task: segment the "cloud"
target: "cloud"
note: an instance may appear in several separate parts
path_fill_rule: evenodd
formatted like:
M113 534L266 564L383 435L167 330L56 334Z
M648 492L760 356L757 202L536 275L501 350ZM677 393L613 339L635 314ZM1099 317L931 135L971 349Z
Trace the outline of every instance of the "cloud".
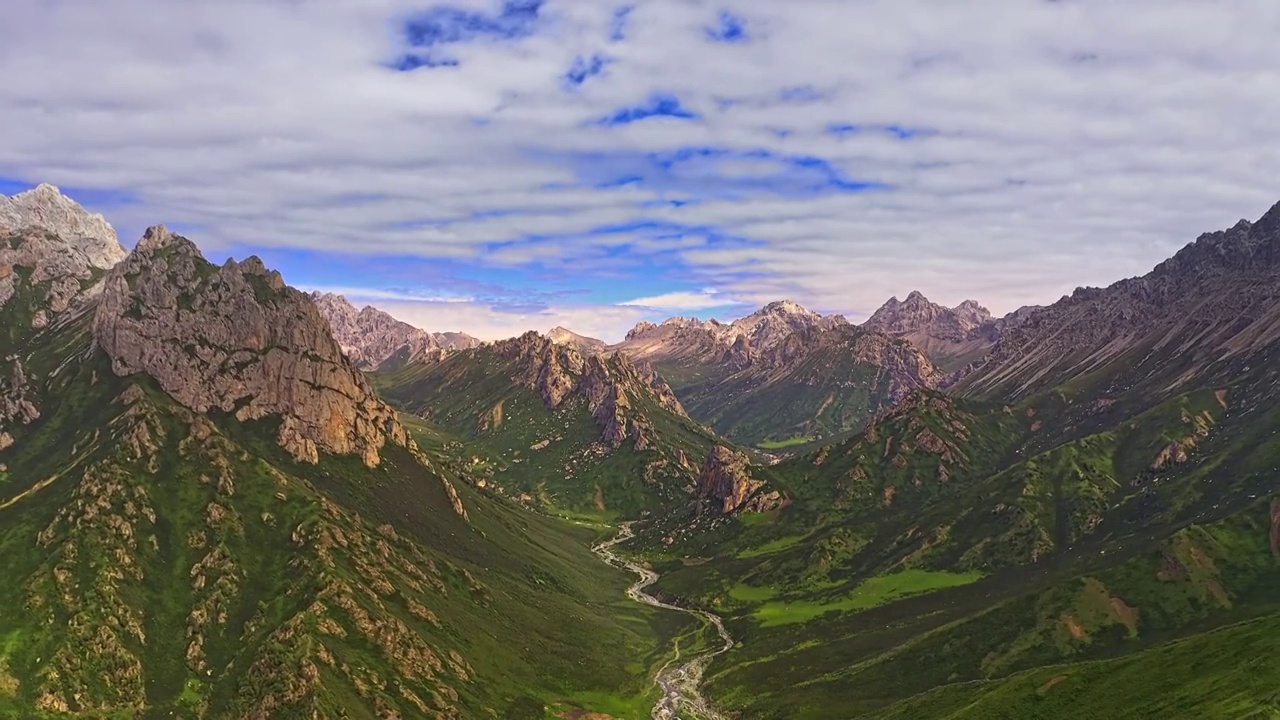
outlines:
M563 305L535 308L500 308L472 303L445 303L387 300L378 303L378 307L405 322L435 331L462 331L486 341L513 337L529 330L545 333L558 326L570 328L581 334L611 342L621 342L626 331L642 320L662 319L644 308L612 306Z
M108 4L8 0L0 30L0 175L15 185L48 181L69 188L131 238L156 221L187 229L210 252L308 251L323 257L450 264L478 280L500 273L505 286L532 299L549 276L579 304L536 298L537 312L504 313L523 301L430 304L434 317L507 328L526 323L611 322L615 334L648 310L616 303L709 287L752 305L787 296L813 308L859 317L916 287L948 306L973 296L998 313L1145 271L1200 233L1257 217L1280 197L1274 170L1280 166L1280 43L1280 6L1268 0L1229 3L976 2L919 7L889 0L699 3L665 0L631 4L499 0L211 3L116 0ZM439 298L449 293L397 277L382 289ZM744 42L713 42L707 31L735 28L720 12L739 20ZM368 287L369 274L328 283ZM593 74L594 58L608 56L607 70Z
M330 293L344 296L353 302L359 300L386 301L398 301L437 304L448 304L475 303L475 298L431 295L409 290L400 290L381 288L375 288L302 284L296 287L306 292Z
M690 291L673 292L660 295L640 298L619 303L619 305L627 307L641 307L666 310L702 310L714 308L724 308L743 304L712 289L704 289L696 292Z

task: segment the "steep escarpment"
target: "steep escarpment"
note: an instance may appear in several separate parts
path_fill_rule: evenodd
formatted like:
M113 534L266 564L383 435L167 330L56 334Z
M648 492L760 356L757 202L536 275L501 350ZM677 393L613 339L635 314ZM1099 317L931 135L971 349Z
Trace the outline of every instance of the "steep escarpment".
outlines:
M905 340L843 324L829 329L813 328L794 332L763 351L754 353L750 363L721 379L681 388L682 399L693 415L707 422L731 440L767 447L822 438L859 428L874 415L890 407L915 389L936 387L944 377L923 352Z
M583 399L589 411L602 428L602 438L615 446L630 434L640 441L647 422L639 408L634 408L630 398L643 394L669 413L685 418L687 414L670 387L649 368L638 365L625 355L618 354L611 357L584 355L573 347L557 343L544 336L531 332L511 340L495 344L493 352L499 356L514 361L516 369L513 380L538 394L548 408L555 408L568 399L575 397Z
M406 445L409 438L390 407L377 398L363 376L350 365L309 297L287 286L278 272L267 270L257 258L215 266L206 261L193 243L158 226L149 228L135 250L107 276L93 320L93 334L119 376L146 373L180 404L199 413L218 411L233 414L238 420L279 419L278 442L297 459L315 464L322 453L359 455L367 466L377 466L384 444Z

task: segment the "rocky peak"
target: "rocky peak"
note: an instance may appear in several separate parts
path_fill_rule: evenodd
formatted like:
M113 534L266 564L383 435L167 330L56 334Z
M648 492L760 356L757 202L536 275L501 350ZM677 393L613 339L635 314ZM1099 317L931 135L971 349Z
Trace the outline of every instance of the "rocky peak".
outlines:
M895 295L882 305L862 326L897 336L905 336L921 333L953 342L963 341L971 332L992 320L990 312L975 300L966 300L953 309L929 301L919 290L910 292L905 301L899 301Z
M359 455L369 467L378 465L385 444L411 445L393 410L376 397L364 378L345 357L310 297L287 286L278 272L268 270L257 257L216 266L207 262L192 241L157 226L148 229L135 250L108 274L94 318L94 339L111 359L113 372L122 377L144 372L178 403L197 412L219 411L233 414L239 421L278 418L278 442L299 461L316 463L321 452Z
M759 310L726 326L717 335L717 339L723 344L731 347L741 336L746 338L752 350L758 352L768 350L796 332L808 330L824 330L848 323L840 316L823 316L789 300L771 302Z
M97 293L100 288L99 279L128 254L117 240L116 233L101 215L90 213L51 185L44 184L11 197L0 196L0 308L5 305L24 281L38 288L38 307L30 323L38 329L51 321L51 317L79 304L81 300ZM31 272L15 273L14 267L23 268Z
M581 335L563 327L558 326L550 330L548 337L557 344L570 346L584 353L592 354L605 351L607 345L604 341Z
M109 269L122 260L126 254L114 230L101 214L91 213L74 201L62 194L58 188L49 184L41 184L35 188L7 198L0 195L0 229L7 229L12 232L35 228L46 230L73 245L91 267Z
M554 408L580 398L602 429L603 440L615 447L629 436L636 440L637 448L644 449L648 443L649 424L635 401L644 395L671 412L688 417L669 386L658 377L648 365L634 363L626 354L617 353L610 355L598 353L585 356L574 347L554 342L547 337L531 331L516 338L497 343L494 348L499 355L517 360L516 382L536 392L548 407Z

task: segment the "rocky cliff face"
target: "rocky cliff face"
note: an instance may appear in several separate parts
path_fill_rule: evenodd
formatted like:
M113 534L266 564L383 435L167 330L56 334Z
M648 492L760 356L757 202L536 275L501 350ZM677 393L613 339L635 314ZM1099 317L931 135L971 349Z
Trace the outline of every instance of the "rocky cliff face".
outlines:
M1279 203L1254 224L1243 220L1228 230L1204 234L1144 276L1123 280L1105 288L1081 288L1051 305L1026 314L1022 322L1004 332L987 360L962 383L965 391L980 394L1022 395L1100 368L1121 358L1132 356L1132 363L1112 380L1116 391L1131 389L1133 383L1163 381L1152 389L1163 391L1207 374L1231 359L1259 351L1280 340L1280 301L1275 292L1280 283L1280 207ZM1178 368L1176 376L1163 376L1174 364ZM1173 356L1178 363L1165 362Z
M22 288L27 285L37 294L36 302L39 306L29 321L37 329L48 324L52 319L100 290L99 281L105 273L123 259L127 253L119 243L115 232L100 214L91 214L51 185L43 184L36 188L10 197L0 196L0 309Z
M315 464L321 452L359 455L369 467L380 463L380 450L388 443L407 445L410 441L391 408L377 398L361 374L346 360L323 319L307 295L287 287L279 273L267 270L256 257L218 267L208 263L190 241L159 226L149 228L136 249L107 276L94 319L94 335L99 346L110 356L113 369L120 377L145 372L179 403L197 412L223 411L242 421L279 417L279 443L297 459Z
M787 501L778 491L761 492L767 483L750 477L750 464L747 456L719 444L712 449L701 468L696 486L697 514L701 515L711 512L729 514L737 511L764 512L785 505Z
M602 431L602 438L611 445L617 446L629 437L636 441L637 449L644 449L651 441L651 427L635 400L642 394L675 414L688 417L672 390L650 368L635 363L625 355L583 355L574 347L557 343L535 332L529 332L519 337L495 344L494 349L500 356L518 360L516 382L536 392L547 406L553 408L573 398L582 398Z
M437 358L448 351L476 347L481 343L478 339L462 333L432 333L398 320L386 313L370 305L358 310L345 297L337 294L316 292L311 294L311 299L330 326L333 336L356 367L365 370L374 370L393 357L402 354L408 359L423 361Z

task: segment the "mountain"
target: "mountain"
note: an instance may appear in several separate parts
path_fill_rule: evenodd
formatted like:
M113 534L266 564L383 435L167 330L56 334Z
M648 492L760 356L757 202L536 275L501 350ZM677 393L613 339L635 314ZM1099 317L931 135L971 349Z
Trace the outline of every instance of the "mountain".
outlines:
M431 333L398 320L390 315L371 306L358 310L343 296L332 293L312 292L311 299L329 324L333 335L358 368L372 370L389 361L393 366L417 361L440 352L473 348L480 344L479 340L464 333Z
M989 311L974 300L967 300L952 309L929 301L920 291L912 291L904 302L892 297L861 326L908 340L925 352L941 369L948 370L959 368L982 357L994 344L1005 322L992 317Z
M45 327L57 316L80 304L84 299L100 291L100 282L107 271L123 259L127 251L119 244L115 231L101 215L90 213L51 185L43 184L11 197L0 196L0 233L9 239L0 246L0 308L23 315L23 321L10 326L28 325L37 329Z
M652 675L664 656L647 661L618 649L661 647L693 627L640 606L618 604L629 581L589 553L597 532L529 513L479 489L455 460L420 448L417 438L433 439L414 418L399 419L344 355L311 299L254 258L210 265L189 240L154 226L122 262L102 225L71 216L72 205L40 189L38 207L71 209L15 218L8 206L1 240L11 291L0 318L0 547L7 581L0 585L0 717L284 717L533 717L652 705Z
M1202 236L1148 274L1101 289L1083 289L1049 306L1025 313L950 390L917 389L874 417L862 431L769 467L749 466L739 470L789 499L787 505L711 527L689 509L684 517L657 517L641 529L640 543L661 578L653 590L665 599L714 610L743 644L709 664L706 691L724 711L766 718L933 717L1134 717L1160 707L1173 716L1265 716L1278 702L1274 687L1234 673L1242 662L1272 667L1276 647L1263 639L1280 617L1274 598L1280 587L1280 479L1280 365L1280 211L1279 204L1257 221ZM1194 674L1167 664L1196 656Z
M1263 363L1270 361L1268 351L1280 336L1280 310L1276 299L1280 273L1280 207L1279 203L1254 224L1243 220L1227 230L1204 234L1144 276L1124 280L1104 289L1082 288L1030 316L1004 336L984 363L962 382L960 390L971 395L1023 397L1054 386L1068 387L1073 395L1083 395L1103 404L1113 402L1118 394L1146 391L1155 396L1214 377L1229 378L1245 370L1250 356Z
M556 343L573 347L582 353L589 354L605 352L609 344L597 339L581 335L562 327L557 326L548 333L549 338Z
M635 516L643 510L690 504L699 463L715 443L714 435L690 418L669 386L644 364L637 364L624 354L585 354L532 331L520 337L454 353L432 363L411 365L377 377L377 385L391 401L457 437L470 441L491 482L513 495L549 508Z
M936 386L943 377L929 360L908 342L852 326L842 316L822 316L789 301L779 301L730 324L677 317L658 325L644 322L628 333L626 340L612 349L649 361L667 379L691 414L729 439L768 448L782 448L853 430L915 388Z

